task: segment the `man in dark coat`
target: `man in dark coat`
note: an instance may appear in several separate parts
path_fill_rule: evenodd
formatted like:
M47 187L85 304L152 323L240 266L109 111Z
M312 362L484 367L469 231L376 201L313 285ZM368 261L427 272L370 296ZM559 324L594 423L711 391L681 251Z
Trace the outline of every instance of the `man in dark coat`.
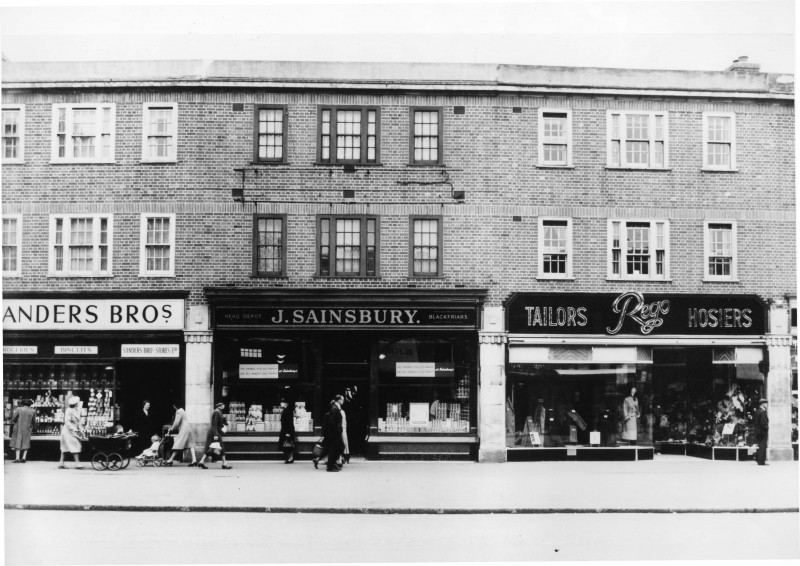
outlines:
M233 467L227 464L224 446L223 435L223 427L227 427L227 422L222 412L225 407L224 403L218 402L212 415L211 422L208 430L204 447L204 454L199 462L198 467L202 469L207 469L205 462L208 456L215 454L221 456L222 466L223 469L230 469ZM219 446L212 449L212 444Z
M342 433L343 429L342 422L341 404L343 401L342 395L337 395L327 417L324 427L323 432L325 440L325 446L328 457L326 470L330 472L341 471L337 463L341 455L343 448Z
M766 460L766 455L768 439L769 420L767 413L767 405L768 403L766 399L760 399L759 403L759 407L756 413L754 422L755 428L755 436L758 447L756 458L758 465L767 465Z

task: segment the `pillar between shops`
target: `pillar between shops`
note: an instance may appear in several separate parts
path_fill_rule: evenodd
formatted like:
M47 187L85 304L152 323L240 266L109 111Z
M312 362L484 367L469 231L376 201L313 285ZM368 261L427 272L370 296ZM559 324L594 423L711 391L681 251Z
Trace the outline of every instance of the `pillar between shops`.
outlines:
M768 441L768 459L774 461L793 460L793 450L791 445L792 399L791 346L792 338L788 331L788 313L784 307L776 304L770 310L770 327L771 333L766 336L769 365L767 379L767 391L769 426Z
M502 463L507 461L507 453L505 443L505 367L507 334L504 330L504 316L502 308L488 307L484 311L484 319L483 330L479 332L480 356L479 427L480 446L479 453L479 462L489 462Z
M187 329L184 334L186 344L185 391L185 408L197 443L202 444L208 427L213 409L213 386L211 377L213 332L208 329L208 311L206 306L189 307L190 312L187 318Z

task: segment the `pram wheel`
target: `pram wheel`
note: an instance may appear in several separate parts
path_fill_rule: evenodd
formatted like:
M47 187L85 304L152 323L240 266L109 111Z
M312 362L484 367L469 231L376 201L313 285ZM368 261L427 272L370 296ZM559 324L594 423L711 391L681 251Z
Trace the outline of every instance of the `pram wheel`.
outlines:
M153 460L153 464L155 467L159 467L162 465L162 461L164 461L160 458L155 458L157 459Z
M121 455L117 453L111 453L108 457L108 469L113 471L117 470L122 469L124 463L123 459Z
M142 459L138 459L136 462L138 467L144 467L145 463Z
M102 452L98 452L100 453L95 454L91 461L91 464L94 469L98 471L106 470L108 467L108 455Z
M123 464L121 468L122 469L124 469L128 467L130 463L130 457L128 456L123 456Z

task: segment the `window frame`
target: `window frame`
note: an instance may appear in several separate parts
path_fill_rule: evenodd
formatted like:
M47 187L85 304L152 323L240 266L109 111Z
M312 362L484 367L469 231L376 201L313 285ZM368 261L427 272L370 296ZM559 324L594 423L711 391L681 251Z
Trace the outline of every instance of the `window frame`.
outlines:
M655 218L609 218L607 222L607 279L619 281L643 281L662 282L671 280L670 273L671 256L670 249L670 223L669 219ZM625 267L627 263L627 226L636 223L649 223L648 232L650 247L648 266L650 273L643 275L628 274ZM619 260L620 274L613 274L613 253L614 223L620 223L620 255ZM657 251L663 248L658 248L658 236L657 227L661 223L664 227L663 242L664 260L663 274L659 275L657 271L658 258ZM625 231L624 240L621 234Z
M22 214L2 214L2 220L16 220L16 242L15 246L16 250L16 270L2 270L2 277L21 277L22 241ZM3 243L3 247L5 247L5 243Z
M348 278L365 278L372 279L379 278L381 274L380 255L380 233L381 227L380 216L368 214L318 214L316 218L316 245L315 249L316 271L316 277L335 279ZM361 254L361 265L358 274L350 273L336 274L336 224L338 220L361 220L360 233L361 242L359 246ZM322 220L330 220L329 260L330 264L329 273L322 274L321 248L322 244ZM368 224L369 220L375 220L375 275L367 274Z
M570 217L552 217L548 216L538 218L538 239L537 254L538 274L537 279L571 279L574 277L573 270L573 219ZM546 273L544 270L544 257L545 253L544 246L544 241L545 223L550 221L561 222L566 222L566 244L567 248L566 269L565 273Z
M664 170L669 168L669 155L670 151L669 136L669 111L627 110L608 109L606 116L606 140L607 150L606 167L610 169ZM627 117L633 115L648 116L648 160L647 164L627 163L626 142L631 141L643 141L639 139L631 140L627 139ZM617 139L620 143L619 164L613 163L612 154L613 141ZM663 163L655 165L656 145L660 140L663 144ZM613 137L613 118L616 114L620 116L620 133L619 138ZM657 138L656 117L662 117L662 139Z
M444 250L443 231L443 216L433 215L410 215L409 220L409 277L426 279L443 277ZM438 250L437 273L416 273L414 270L414 234L415 236L414 223L418 220L438 220L438 226L437 234L438 244Z
M283 214L255 213L253 217L252 250L252 276L256 278L272 278L285 277L287 273L287 230L288 214ZM260 272L258 269L259 258L258 253L258 223L260 219L281 219L281 236L282 240L281 251L281 270L278 272Z
M65 104L57 103L52 104L51 157L51 163L58 164L78 164L115 163L116 113L116 103L96 102L84 104L74 103ZM96 140L96 156L88 158L74 158L73 132L71 127L74 123L74 111L79 110L89 110L94 108L96 115L95 124L99 126L99 133L94 136ZM107 108L110 110L110 157L103 157L102 138L103 134L102 125L102 111ZM59 157L58 152L59 119L58 114L61 109L65 109L65 157Z
M708 282L734 282L738 281L738 223L734 220L721 220L709 219L704 221L703 228L704 235L703 242L703 281ZM709 261L711 257L709 253L710 239L710 224L718 224L729 225L731 229L731 274L727 276L723 275L719 276L709 274Z
M49 246L48 257L48 277L64 278L113 277L113 221L114 215L110 213L77 213L73 214L49 214L49 233L48 242ZM71 243L68 238L69 230L66 229L73 219L89 219L93 219L92 259L95 266L91 271L73 271L65 268L59 271L56 270L56 256L55 252L56 240L56 222L58 218L62 220L62 245L65 251L69 250ZM107 219L107 270L101 270L99 249L101 244L95 236L99 235L100 229L99 224L101 219ZM67 266L70 258L65 252L63 258L64 265Z
M409 122L410 126L409 133L409 164L413 166L442 166L444 151L443 107L431 106L411 106L409 109ZM424 112L438 112L438 151L437 160L416 160L414 155L415 143L415 113L419 111Z
M573 167L573 139L572 116L572 109L558 108L539 108L538 115L538 155L537 166L542 167L565 168ZM545 155L544 146L549 144L545 144L545 114L565 114L566 123L565 127L566 131L566 163L562 163L546 160Z
M140 217L140 236L139 255L140 259L139 276L148 278L161 277L175 277L175 265L176 217L176 213L142 213ZM147 243L147 221L152 218L165 218L170 220L169 246L170 252L169 260L170 262L170 270L147 270L147 257L146 253Z
M25 132L25 104L3 104L0 111L18 111L20 116L18 130L18 157L10 158L5 158L5 143L0 148L0 161L4 164L24 164ZM3 140L10 136L2 135Z
M316 160L318 164L327 165L351 165L372 166L381 164L380 146L381 142L381 106L365 105L317 105L317 137ZM338 111L354 111L358 109L361 113L361 156L358 160L340 159L336 157L338 146L336 145L337 137L336 128ZM331 143L329 147L331 156L327 159L322 159L322 136L323 112L328 109L331 115L330 130ZM375 131L375 160L368 160L368 114L371 110L376 112Z
M142 109L142 154L141 161L144 163L172 163L177 162L178 130L178 107L177 103L171 102L144 102ZM153 157L148 155L150 131L148 130L150 121L150 112L155 109L170 109L172 113L172 123L169 134L173 141L170 155L163 157Z
M288 136L289 134L288 105L272 104L254 104L254 127L253 150L253 162L267 164L283 164L287 163ZM279 109L283 111L283 115L281 132L282 138L282 158L259 158L259 123L259 114L261 110L277 110Z
M737 171L736 150L736 116L735 112L719 111L703 111L702 116L702 169L705 171ZM715 117L729 118L731 127L730 143L730 163L728 167L713 165L709 164L709 154L708 149L710 143L717 143L715 142L710 142L708 128L709 122L709 118L717 118Z

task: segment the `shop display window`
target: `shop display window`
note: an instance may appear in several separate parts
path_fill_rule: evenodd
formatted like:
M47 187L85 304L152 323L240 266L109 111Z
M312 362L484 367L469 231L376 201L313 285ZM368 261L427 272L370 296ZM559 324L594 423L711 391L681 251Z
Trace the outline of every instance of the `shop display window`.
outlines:
M649 364L551 364L511 363L507 377L506 418L506 444L509 448L532 447L561 447L571 445L613 446L634 444L651 445L653 436L652 389L652 372ZM629 426L627 430L623 416L626 412L625 401L635 386L638 411L635 427Z
M403 339L394 341L384 340L379 342L378 433L469 433L474 427L474 377L470 369L474 366L473 351L465 340L434 340Z
M306 359L307 346L300 339L240 339L234 338L221 338L225 342L220 350L219 376L215 381L215 399L226 403L229 431L237 433L276 433L280 431L281 397L295 402L295 427L297 432L313 432L315 424L313 416L314 380Z
M89 434L103 434L119 420L119 408L113 369L105 365L93 364L5 364L3 368L4 435L8 438L10 431L10 422L16 409L24 399L31 399L36 413L34 436L58 437L64 420L64 409L69 398L76 395L81 400L78 406L84 426Z

